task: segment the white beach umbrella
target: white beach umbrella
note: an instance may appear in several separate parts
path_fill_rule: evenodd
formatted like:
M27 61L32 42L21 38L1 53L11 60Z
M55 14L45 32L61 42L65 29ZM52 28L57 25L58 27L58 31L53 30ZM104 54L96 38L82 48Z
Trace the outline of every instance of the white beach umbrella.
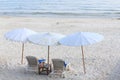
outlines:
M35 32L26 28L21 28L19 29L15 29L6 33L4 36L7 40L9 40L17 42L21 42L22 44L22 55L21 62L23 65L23 57L24 47L24 43L28 42L27 41L27 38L31 35L38 33L36 32Z
M50 46L53 46L60 45L58 42L61 38L66 37L64 35L56 33L44 32L46 33L42 33L30 36L28 39L29 41L35 44L41 45L44 46L48 46L48 58L47 62L49 65L49 54Z
M87 32L76 32L78 33L74 33L67 36L61 39L59 42L64 45L69 46L81 46L82 52L83 65L84 73L86 73L85 66L84 58L83 47L84 45L88 45L101 41L103 38L103 36L97 33Z

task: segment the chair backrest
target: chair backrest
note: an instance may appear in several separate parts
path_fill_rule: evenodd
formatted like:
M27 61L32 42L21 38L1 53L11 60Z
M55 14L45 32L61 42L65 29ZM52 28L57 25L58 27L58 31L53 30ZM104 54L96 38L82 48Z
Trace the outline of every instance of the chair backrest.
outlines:
M37 66L38 64L38 59L36 57L32 56L26 56L27 62L28 60L28 65L31 67Z
M65 70L64 61L61 59L52 59L53 66L54 70L63 70L61 71Z

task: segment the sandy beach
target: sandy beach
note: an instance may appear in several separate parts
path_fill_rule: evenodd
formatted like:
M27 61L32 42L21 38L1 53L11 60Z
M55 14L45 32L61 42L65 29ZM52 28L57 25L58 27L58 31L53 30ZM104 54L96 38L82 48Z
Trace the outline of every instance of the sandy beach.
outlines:
M0 19L0 80L116 80L120 80L120 52L120 20L116 19L103 19L105 18L100 19L96 18L56 18L48 17L50 18L34 17L19 17L1 16ZM18 28L26 28L39 32L53 32L60 33L66 35L76 32L84 31L85 32L95 32L100 34L104 36L104 40L98 43L92 45L86 46L84 46L85 59L86 69L86 74L83 73L82 58L81 51L80 47L72 47L60 45L61 46L51 46L50 55L50 59L55 58L60 58L71 64L71 66L73 70L68 72L66 72L65 77L64 79L62 78L51 78L46 75L39 75L35 73L31 72L26 72L25 69L26 65L27 67L27 62L25 58L25 56L32 55L37 57L38 58L46 58L47 60L47 46L42 46L29 43L25 43L24 59L24 63L22 66L20 62L21 58L21 43L9 41L4 38L4 34L9 31L13 29L17 29Z

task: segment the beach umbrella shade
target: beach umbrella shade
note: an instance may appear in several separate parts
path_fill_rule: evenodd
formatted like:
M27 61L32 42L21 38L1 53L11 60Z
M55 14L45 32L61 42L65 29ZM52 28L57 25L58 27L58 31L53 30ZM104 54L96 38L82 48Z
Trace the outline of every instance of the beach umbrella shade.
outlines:
M83 65L84 73L86 73L85 67L84 54L83 50L83 46L88 45L101 41L103 38L103 36L97 33L87 32L78 32L71 34L63 38L59 41L61 45L62 44L68 46L81 46L82 54Z
M45 33L41 33L33 35L28 38L28 40L32 43L44 46L48 46L48 55L47 62L49 65L49 51L50 53L49 49L50 51L50 46L53 46L60 45L58 41L62 38L65 37L64 35L56 33L48 32L43 32Z
M8 40L9 40L17 42L21 42L22 44L22 55L21 62L23 65L23 59L24 47L24 43L28 42L27 41L27 38L31 35L38 33L36 32L26 28L18 28L20 29L15 29L8 32L3 36Z

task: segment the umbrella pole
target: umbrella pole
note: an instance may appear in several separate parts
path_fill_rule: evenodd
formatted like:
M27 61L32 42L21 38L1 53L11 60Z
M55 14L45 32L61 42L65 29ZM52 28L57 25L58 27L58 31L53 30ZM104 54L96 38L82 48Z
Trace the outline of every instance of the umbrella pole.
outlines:
M23 64L23 59L24 47L24 43L22 43L22 55L21 64Z
M84 59L84 55L83 46L81 46L82 54L83 64L84 74L86 74L85 63Z
M48 46L48 62L47 62L49 65L49 52L50 46Z

